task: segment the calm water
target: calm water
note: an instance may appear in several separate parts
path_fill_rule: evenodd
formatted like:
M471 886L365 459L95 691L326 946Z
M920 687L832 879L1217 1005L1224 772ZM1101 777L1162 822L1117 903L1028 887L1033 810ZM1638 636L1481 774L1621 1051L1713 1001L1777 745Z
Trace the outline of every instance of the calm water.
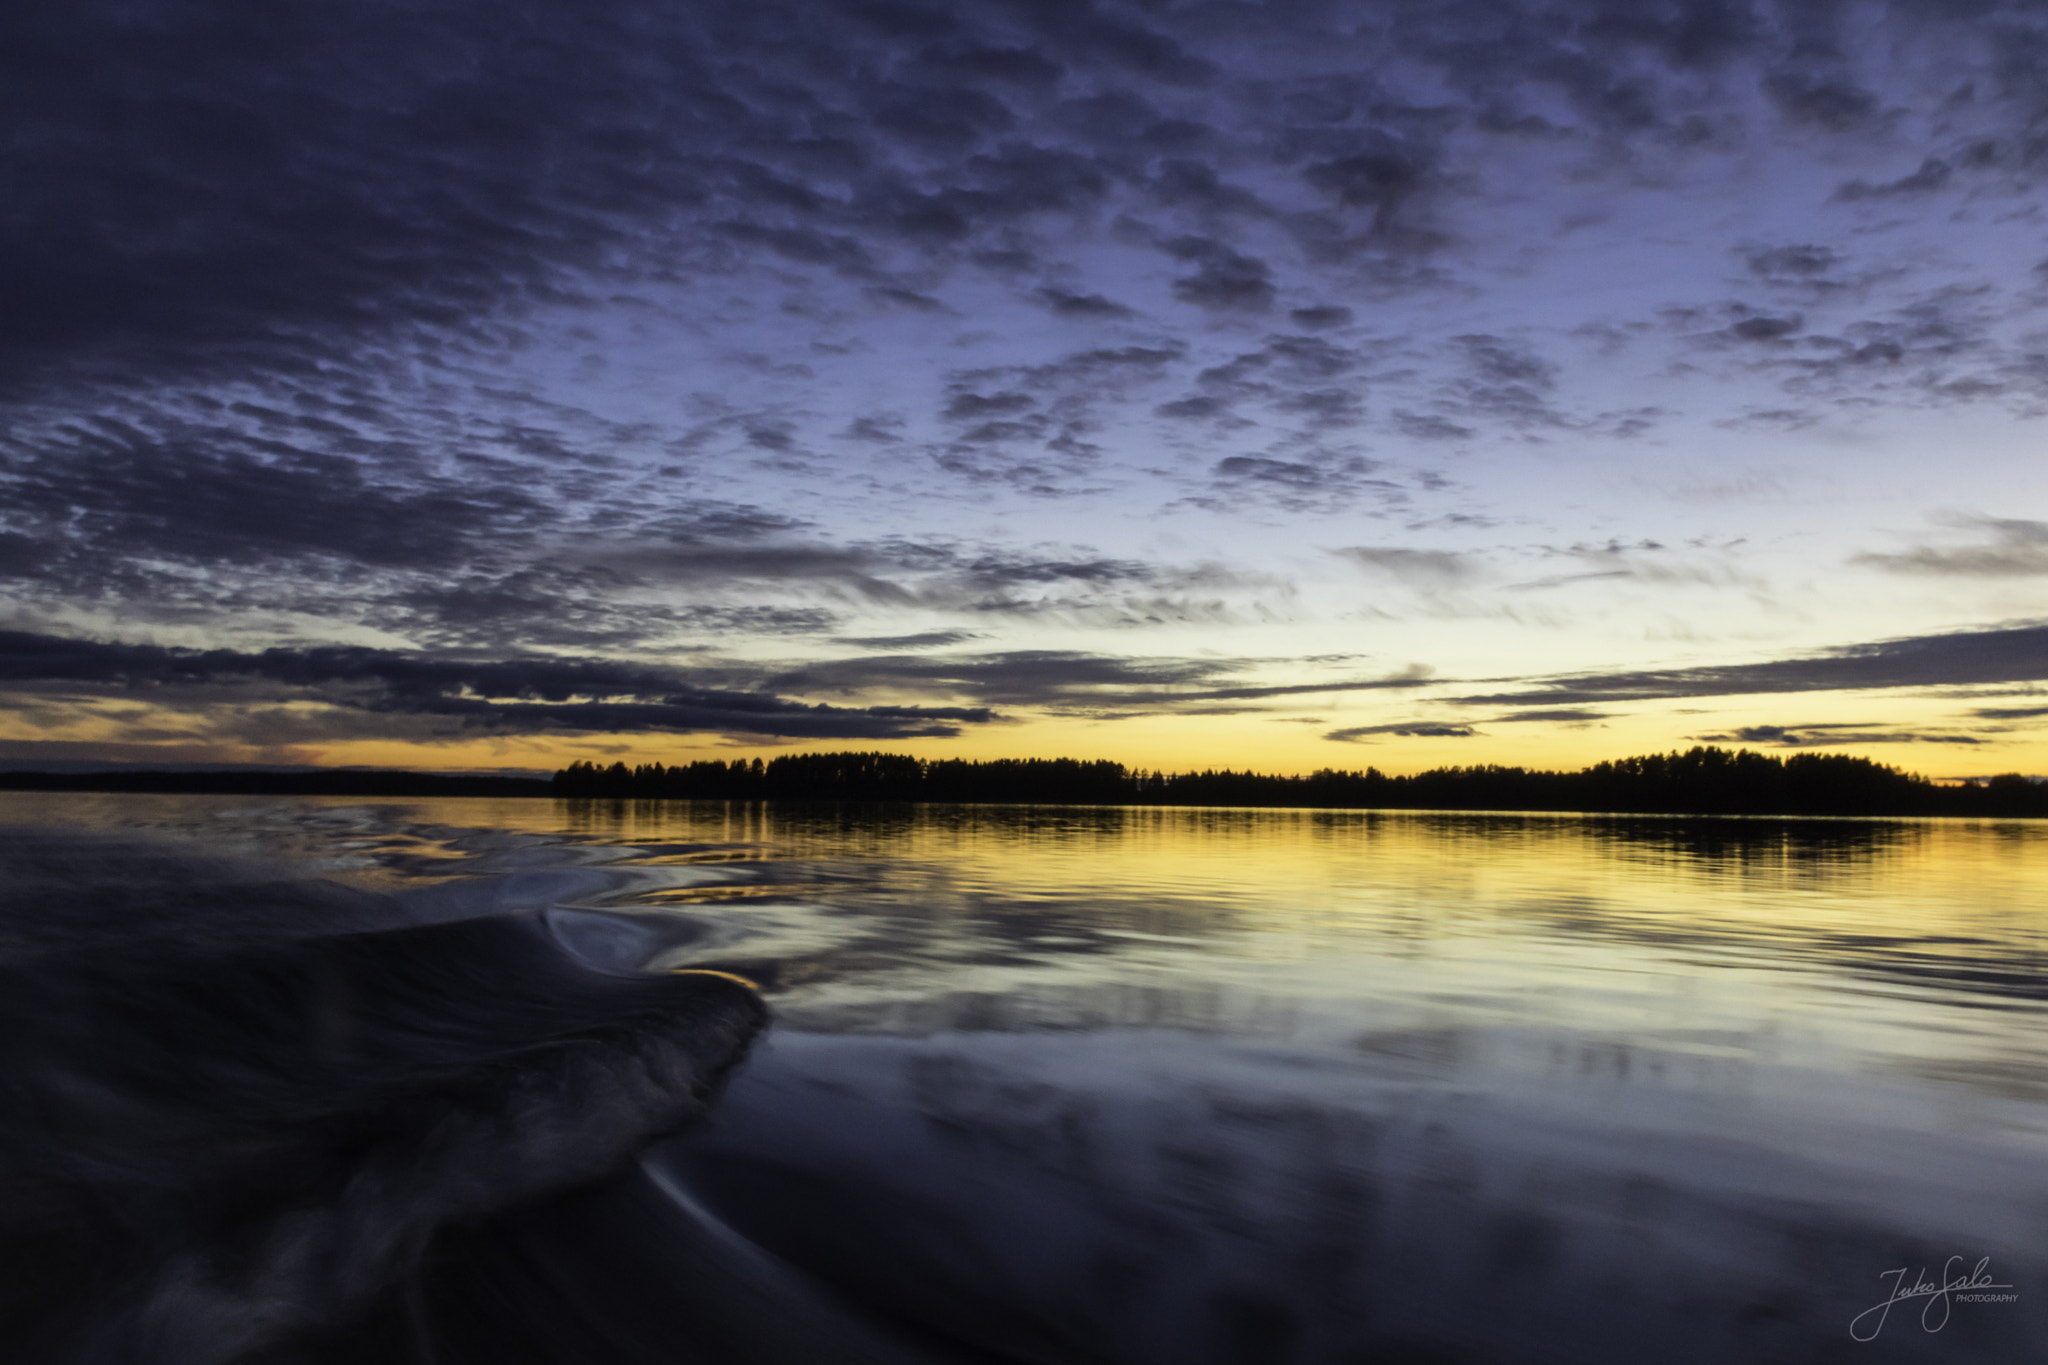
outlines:
M532 1201L566 1179L530 1181L456 1207L421 1260L389 1259L406 1304L355 1330L341 1308L280 1310L217 1350L453 1359L1212 1361L2031 1360L2048 1355L2048 822L1714 820L1290 811L331 800L0 796L0 823L72 832L13 837L46 853L14 886L8 929L20 963L136 938L160 914L202 958L209 914L260 938L414 926L532 923L579 970L612 980L641 969L715 968L759 982L774 1018L702 1124L628 1162L635 1127L590 1138L622 1170L575 1195ZM1968 1277L1977 1285L1882 1305L1898 1284Z

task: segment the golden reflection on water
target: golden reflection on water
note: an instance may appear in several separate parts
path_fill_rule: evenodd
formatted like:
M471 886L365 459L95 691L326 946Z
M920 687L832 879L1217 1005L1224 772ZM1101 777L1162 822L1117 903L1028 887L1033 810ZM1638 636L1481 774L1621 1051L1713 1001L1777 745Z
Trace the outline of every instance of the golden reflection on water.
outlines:
M712 844L843 880L796 892L842 929L853 915L868 932L806 949L779 933L781 1007L792 1024L841 1031L1167 1028L1270 1038L1296 1048L1341 1047L1383 1070L1501 1085L1505 1076L1568 1089L1645 1083L1740 1096L1788 1075L1880 1072L2017 1100L2048 1099L2048 1056L2032 1031L2048 989L2048 910L2041 895L2048 826L2039 822L1695 820L1562 816L1131 808L795 806L599 802L563 804L560 827L593 842L628 845Z
M1229 926L1285 936L1313 935L1371 919L1380 931L1432 938L1515 926L1670 942L1737 939L1799 951L1861 943L1968 960L1992 944L2010 952L2042 947L2045 825L2041 822L1674 820L1561 816L1178 809L835 806L811 808L712 803L562 802L556 828L604 843L691 841L728 847L686 857L874 864L931 890L996 897L1010 909L1070 913L1086 902L1090 919L1151 919L1197 935Z
M1435 1073L1491 1069L1579 1077L1681 1073L1723 1086L1750 1064L1806 1065L1832 1072L1872 1067L2013 1098L2048 1096L2048 1056L2034 1033L2048 988L2048 821L1677 819L1556 815L1215 809L481 800L390 801L84 796L0 800L0 820L55 820L206 837L380 889L573 864L613 878L577 903L699 917L714 932L664 965L728 969L764 983L788 1026L835 1030L1180 1028L1343 1048L1378 1065Z

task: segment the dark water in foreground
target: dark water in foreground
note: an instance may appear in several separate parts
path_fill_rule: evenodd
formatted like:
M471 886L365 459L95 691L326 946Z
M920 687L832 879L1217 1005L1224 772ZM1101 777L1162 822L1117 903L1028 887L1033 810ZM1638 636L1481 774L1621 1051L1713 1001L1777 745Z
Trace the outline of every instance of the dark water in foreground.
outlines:
M1079 808L816 807L0 796L0 1188L0 1360L558 1362L2017 1361L2048 1359L2048 822L1719 820ZM1896 1302L1899 1276L1977 1283ZM673 968L736 972L761 984L773 1020L727 978Z

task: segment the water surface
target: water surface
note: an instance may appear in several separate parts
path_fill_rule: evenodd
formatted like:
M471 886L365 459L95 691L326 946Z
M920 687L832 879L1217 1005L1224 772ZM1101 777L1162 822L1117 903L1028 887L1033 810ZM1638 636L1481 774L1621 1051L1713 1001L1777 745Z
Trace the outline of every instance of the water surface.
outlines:
M319 877L427 924L540 912L555 943L594 972L713 967L760 983L775 1021L703 1124L583 1195L449 1230L422 1272L406 1341L457 1359L803 1358L1076 1361L1836 1359L1853 1350L1912 1360L2018 1360L2048 1357L2047 822L1721 819L1233 810L35 795L0 798L0 820L209 852L279 883ZM1890 1295L1894 1272L1965 1275L1983 1260L2003 1302L1928 1295L1858 1318Z

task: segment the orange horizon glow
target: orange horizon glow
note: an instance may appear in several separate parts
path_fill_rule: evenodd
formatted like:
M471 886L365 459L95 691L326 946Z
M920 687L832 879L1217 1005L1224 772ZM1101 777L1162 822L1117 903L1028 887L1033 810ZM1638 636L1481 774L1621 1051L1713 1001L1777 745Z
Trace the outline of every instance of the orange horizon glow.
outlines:
M744 742L672 735L461 736L440 740L365 739L266 747L228 742L136 742L119 737L120 726L81 726L57 733L0 729L0 767L31 771L41 762L86 761L126 764L254 764L478 773L514 769L551 772L583 760L602 765L762 759L801 753L887 752L927 759L1067 758L1115 761L1130 770L1180 772L1221 769L1300 777L1324 769L1408 775L1439 768L1490 765L1567 772L1634 755L1683 751L1703 744L1783 755L1800 752L1852 753L1941 783L2018 772L2048 774L2048 743L2016 736L2006 743L1953 746L1849 739L1827 746L1772 746L1725 737L1768 707L1744 701L1708 714L1640 713L1593 726L1503 726L1464 738L1387 736L1368 743L1336 743L1321 738L1339 717L1320 718L1312 724L1260 716L1211 717L1155 716L1113 721L1050 717L997 725L951 737ZM1865 699L1855 699L1858 713L1873 710Z

